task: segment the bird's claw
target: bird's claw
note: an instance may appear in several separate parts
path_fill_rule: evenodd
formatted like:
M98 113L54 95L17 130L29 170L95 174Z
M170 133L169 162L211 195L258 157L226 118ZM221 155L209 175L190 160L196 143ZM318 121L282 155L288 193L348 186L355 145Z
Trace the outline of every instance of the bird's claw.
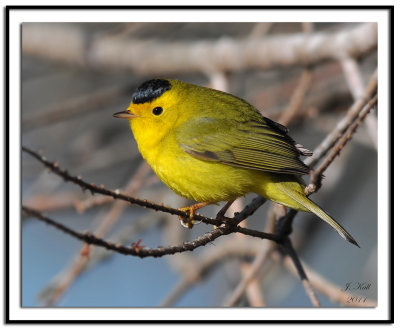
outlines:
M185 207L178 209L188 214L188 218L186 217L179 216L180 221L182 226L186 228L191 229L196 222L194 219L195 210L194 211L193 207L188 206L190 207Z

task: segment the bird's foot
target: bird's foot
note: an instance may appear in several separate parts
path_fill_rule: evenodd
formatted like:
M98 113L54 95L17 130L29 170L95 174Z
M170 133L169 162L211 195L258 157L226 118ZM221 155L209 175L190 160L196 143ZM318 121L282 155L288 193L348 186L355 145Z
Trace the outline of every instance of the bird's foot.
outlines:
M183 227L191 229L194 225L198 223L194 219L195 211L206 206L210 204L209 202L202 202L190 206L179 208L179 210L184 212L188 215L188 219L187 217L178 216Z

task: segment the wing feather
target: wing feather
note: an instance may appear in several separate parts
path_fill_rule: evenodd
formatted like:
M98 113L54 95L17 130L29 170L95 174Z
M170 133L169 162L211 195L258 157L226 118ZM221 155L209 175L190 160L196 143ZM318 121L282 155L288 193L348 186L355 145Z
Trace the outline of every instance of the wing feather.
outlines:
M272 121L273 120L263 118L260 114L260 118L265 119L259 121L251 120L239 122L231 119L225 119L205 117L194 119L182 125L175 130L175 137L179 146L187 153L202 160L211 161L216 161L234 166L264 171L282 173L287 173L301 175L309 172L309 168L300 160L300 155L309 155L311 152L302 147L299 149L293 139L288 136L286 127Z

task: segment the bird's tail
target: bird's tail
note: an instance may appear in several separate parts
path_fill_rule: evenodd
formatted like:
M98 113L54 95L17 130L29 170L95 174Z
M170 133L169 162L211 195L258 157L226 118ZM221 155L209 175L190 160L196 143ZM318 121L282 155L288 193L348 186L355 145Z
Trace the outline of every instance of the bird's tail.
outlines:
M358 243L355 240L342 226L306 196L302 189L301 192L287 186L286 182L280 182L275 184L277 184L277 188L283 192L300 206L297 210L301 210L311 212L318 216L326 222L332 227L346 240L355 245L359 247Z

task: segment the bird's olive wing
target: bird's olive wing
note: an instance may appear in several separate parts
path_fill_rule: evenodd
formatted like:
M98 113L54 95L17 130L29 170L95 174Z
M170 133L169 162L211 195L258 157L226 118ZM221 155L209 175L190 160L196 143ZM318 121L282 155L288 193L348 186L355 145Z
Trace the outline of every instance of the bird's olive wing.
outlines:
M175 130L175 137L178 143L179 147L189 154L197 158L208 161L215 161L235 166L264 171L282 173L287 173L301 175L309 172L309 168L299 158L300 155L311 155L312 153L293 141L287 134L287 128L266 118L256 121L252 120L239 122L231 119L220 119L205 117L188 121Z

